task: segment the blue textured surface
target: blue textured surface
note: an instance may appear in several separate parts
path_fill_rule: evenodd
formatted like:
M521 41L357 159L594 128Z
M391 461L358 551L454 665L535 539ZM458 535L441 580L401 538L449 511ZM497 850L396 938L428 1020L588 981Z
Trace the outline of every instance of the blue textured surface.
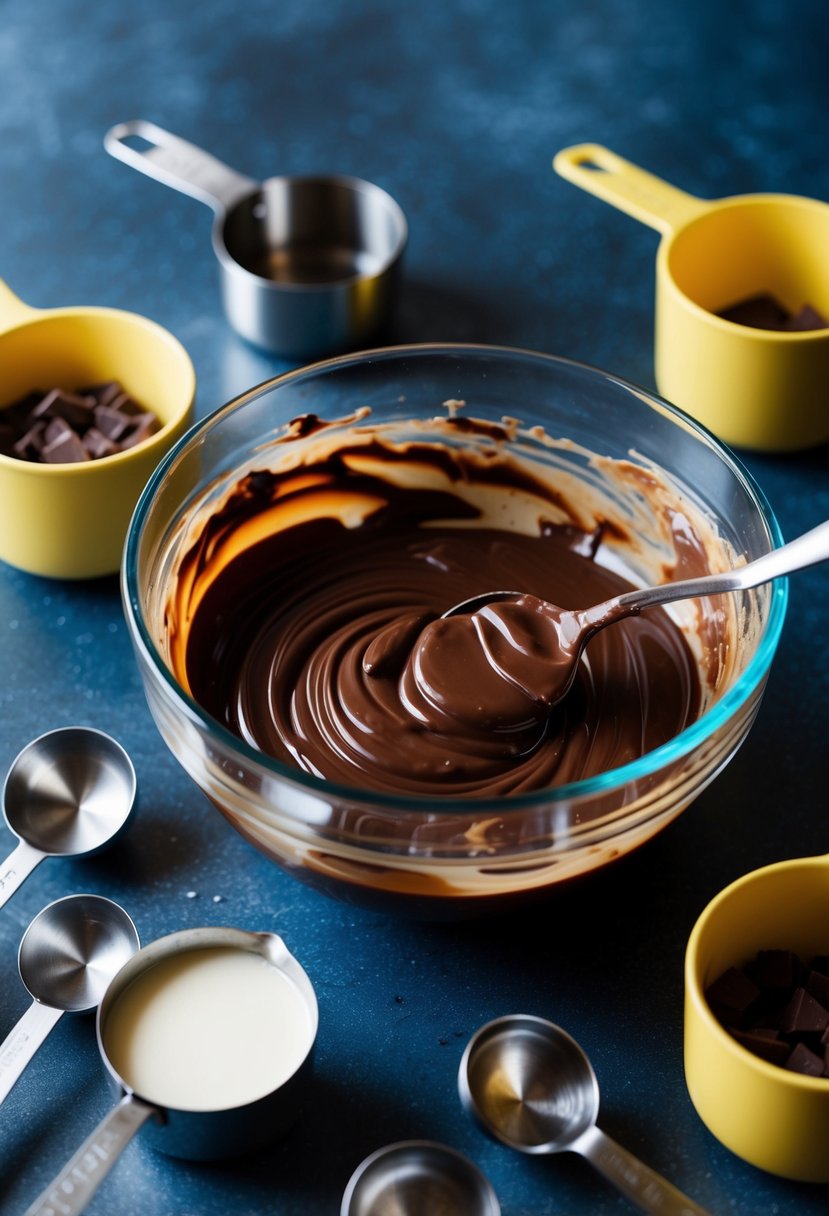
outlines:
M826 8L813 0L667 3L662 0L424 0L406 9L390 0L145 1L131 8L88 0L5 0L0 6L0 277L33 306L96 302L150 314L185 342L197 367L200 415L287 366L249 348L229 332L220 314L206 208L138 175L105 155L101 136L114 121L151 118L256 178L285 172L348 171L383 184L408 212L411 236L397 340L466 339L529 346L587 361L651 387L654 234L560 180L549 168L555 150L592 139L701 196L779 189L829 200ZM125 904L145 941L183 926L220 923L279 931L312 975L322 1008L316 1076L303 1119L283 1144L234 1166L173 1163L135 1140L90 1205L90 1213L126 1216L335 1213L347 1179L364 1154L407 1136L442 1139L472 1156L491 1177L507 1216L632 1210L578 1159L525 1160L486 1140L460 1111L454 1080L464 1042L480 1022L515 1009L549 1016L581 1039L599 1073L604 1127L715 1213L806 1215L827 1211L828 1190L776 1180L740 1162L711 1138L691 1107L682 1076L682 959L687 934L706 901L727 882L761 863L829 849L826 809L829 569L807 571L793 581L789 618L759 720L733 764L674 826L622 867L534 912L461 927L402 923L329 901L285 877L230 831L169 757L148 715L130 651L115 578L72 586L0 569L0 770L31 737L62 724L87 723L111 731L132 754L140 780L140 808L125 841L96 861L46 861L0 913L0 1039L29 1004L14 967L20 934L42 905L73 890L96 890ZM111 1104L89 1019L64 1017L0 1111L0 1212L18 1213L39 1193ZM803 456L747 458L789 538L829 515L829 454L825 448ZM0 851L15 842L0 824Z

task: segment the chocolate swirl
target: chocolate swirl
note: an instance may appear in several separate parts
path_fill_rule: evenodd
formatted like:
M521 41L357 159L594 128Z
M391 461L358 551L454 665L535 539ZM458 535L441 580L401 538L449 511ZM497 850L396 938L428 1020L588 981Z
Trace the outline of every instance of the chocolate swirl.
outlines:
M207 711L252 745L276 759L342 785L405 795L501 796L581 780L637 758L677 734L700 713L700 687L696 664L681 632L661 609L621 623L592 640L573 689L550 713L496 673L464 628L452 625L453 644L439 649L440 683L463 701L464 713L446 712L446 698L426 698L412 681L410 660L419 638L449 606L492 588L512 588L566 607L585 607L628 589L631 584L593 559L600 539L569 526L542 526L535 536L476 524L477 513L464 497L352 470L340 460L278 474L260 471L247 477L208 522L183 562L168 617L175 674Z

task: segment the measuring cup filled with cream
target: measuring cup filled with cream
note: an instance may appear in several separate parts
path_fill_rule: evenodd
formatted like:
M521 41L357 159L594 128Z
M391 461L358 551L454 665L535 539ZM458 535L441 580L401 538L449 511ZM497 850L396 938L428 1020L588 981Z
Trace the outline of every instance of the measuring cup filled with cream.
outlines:
M172 1156L195 1160L211 1160L249 1152L280 1136L296 1118L309 1071L318 1023L318 1004L308 976L277 935L224 928L202 928L179 931L158 940L138 952L115 976L99 1008L97 1022L99 1051L122 1096L118 1105L104 1118L60 1174L28 1210L27 1216L60 1211L63 1216L81 1213L125 1145L142 1126L155 1147Z

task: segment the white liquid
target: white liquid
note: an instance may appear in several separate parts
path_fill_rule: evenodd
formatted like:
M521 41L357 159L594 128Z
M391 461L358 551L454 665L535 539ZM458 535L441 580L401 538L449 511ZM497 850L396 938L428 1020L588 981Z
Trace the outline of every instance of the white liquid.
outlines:
M219 947L192 950L163 959L131 982L113 1003L103 1030L104 1047L111 1064L131 1089L154 1104L182 1110L219 1110L249 1103L275 1090L291 1076L308 1053L313 1039L312 1023L304 998L286 975L260 955L233 948Z

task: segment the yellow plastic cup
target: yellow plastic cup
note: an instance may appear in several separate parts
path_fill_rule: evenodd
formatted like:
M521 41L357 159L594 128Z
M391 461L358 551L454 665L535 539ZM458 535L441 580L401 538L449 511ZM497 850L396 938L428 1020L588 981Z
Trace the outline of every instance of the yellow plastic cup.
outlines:
M162 425L148 440L119 454L76 464L43 464L0 455L0 559L32 574L69 579L91 578L117 571L129 522L140 492L165 451L185 432L192 419L196 378L190 357L173 335L151 320L125 311L94 307L76 307L42 310L27 306L0 281L0 410L34 390L67 389L117 380L134 399L156 414Z
M754 1166L792 1180L829 1182L829 1079L804 1076L764 1061L737 1042L718 1022L705 999L705 989L731 966L741 966L763 949L792 949L805 959L829 952L829 857L786 861L757 870L731 884L710 902L692 930L686 951L684 1052L686 1081L692 1102L705 1125L726 1147Z
M787 451L807 448L829 440L829 328L803 332L779 332L752 328L723 319L715 314L755 294L770 293L794 314L807 303L829 319L829 204L812 199L768 192L706 201L676 188L599 145L585 144L562 149L552 162L559 175L662 233L656 260L655 376L659 392L731 445L761 451Z

